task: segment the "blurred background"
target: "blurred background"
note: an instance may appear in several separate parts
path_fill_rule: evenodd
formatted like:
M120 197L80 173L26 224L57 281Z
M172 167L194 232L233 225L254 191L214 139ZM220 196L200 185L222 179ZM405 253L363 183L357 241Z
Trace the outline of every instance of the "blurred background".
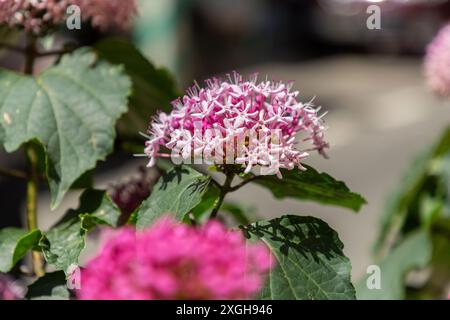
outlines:
M259 72L260 76L287 81L294 80L302 101L314 99L314 103L329 111L325 119L328 129L327 136L331 144L330 159L325 160L314 154L305 162L346 182L350 188L366 197L368 204L357 214L338 208L320 206L293 200L276 201L269 192L257 186L250 185L229 197L232 201L244 203L262 217L273 217L288 213L319 216L338 231L353 265L353 278L359 278L371 262L371 247L377 233L386 198L399 182L413 157L435 140L450 121L450 109L426 90L422 70L422 59L426 45L444 23L450 19L450 1L443 0L186 0L143 0L133 33L127 34L157 66L165 66L174 74L181 90L187 89L195 79L200 82L206 78L236 70L244 74ZM1 177L0 182L0 227L20 225L23 218L25 189L23 183ZM119 156L104 164L95 175L96 186L103 187L135 173L138 166L145 164L145 160ZM48 195L43 187L39 225L44 230L49 227L70 207L77 206L78 192L69 194L57 212L50 212ZM370 5L379 6L381 15L381 29L368 29L366 21L372 15L366 11ZM9 155L0 151L0 166L22 168L21 153ZM21 61L15 54L2 54L0 64L11 69L20 68ZM88 29L77 36L81 42L88 44L103 36ZM135 129L146 132L146 127Z

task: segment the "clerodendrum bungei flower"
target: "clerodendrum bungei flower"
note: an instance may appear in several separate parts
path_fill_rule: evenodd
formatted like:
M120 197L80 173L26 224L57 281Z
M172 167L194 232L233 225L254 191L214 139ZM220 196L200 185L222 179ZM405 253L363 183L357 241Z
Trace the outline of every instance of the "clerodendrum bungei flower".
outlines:
M188 163L192 159L212 164L226 164L231 163L241 165L247 173L255 166L259 166L262 170L280 176L280 168L291 169L297 166L302 169L301 161L308 156L308 150L318 150L322 155L328 146L324 139L324 126L321 118L318 114L319 109L313 108L311 104L298 101L298 91L292 91L293 82L287 83L267 81L258 82L256 75L246 80L239 73L235 73L226 81L215 78L206 81L207 87L201 88L197 85L189 90L187 95L173 102L173 109L170 114L160 113L153 119L149 129L149 139L146 143L145 153L150 157L149 166L154 166L157 157L172 157L172 160ZM162 147L170 150L170 154L161 152ZM302 140L297 139L299 134L303 135ZM303 144L308 142L312 145L307 147Z
M80 9L81 19L84 21L91 21L92 25L99 28L104 29L112 27L114 28L125 29L129 27L133 16L136 14L136 0L38 0L0 0L0 24L5 24L14 27L22 28L29 32L39 35L51 29L64 22L67 17L67 8L72 5L77 5Z
M89 262L81 274L81 288L78 293L79 299L240 299L253 297L262 287L265 275L271 267L272 260L268 249L263 243L246 244L243 234L238 231L227 231L218 221L212 221L200 227L193 227L183 224L179 224L167 218L162 218L145 231L139 231L129 228L124 228L106 242L98 256Z
M426 80L429 87L433 92L442 97L450 97L450 23L441 29L437 35L429 45L428 45L424 64Z

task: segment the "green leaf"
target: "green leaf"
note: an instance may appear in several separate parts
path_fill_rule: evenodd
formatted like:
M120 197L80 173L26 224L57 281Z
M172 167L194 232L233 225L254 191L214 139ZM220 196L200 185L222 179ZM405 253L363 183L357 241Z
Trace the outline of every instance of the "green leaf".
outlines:
M41 241L40 245L41 245L46 261L58 270L63 270L64 272L68 272L68 268L72 265L77 265L79 257L85 246L85 236L88 230L84 226L83 222L84 218L76 216L74 217L68 217L59 223L49 231L45 233L45 239Z
M438 197L433 197L428 194L424 194L420 199L420 215L421 225L427 228L431 228L434 223L439 220L442 214L444 208L444 204L442 200Z
M316 201L323 204L339 206L351 209L356 212L359 211L362 205L366 204L366 200L358 194L351 192L344 182L336 180L326 173L319 173L312 167L304 165L307 171L291 170L281 170L283 176L282 181L273 175L267 176L260 176L255 182L269 189L276 198L284 198L289 197L304 200Z
M72 184L71 189L75 190L79 189L78 190L88 189L93 187L94 181L93 179L94 169L88 171L83 174Z
M200 203L205 192L210 182L210 178L189 167L179 166L170 170L163 176L160 179L153 189L152 193L148 199L144 201L137 213L137 227L142 228L149 225L163 214L173 214L176 219L180 221L184 219L186 214L188 213Z
M84 250L86 243L86 234L97 225L107 225L113 227L117 226L120 215L120 211L111 201L104 191L94 190L86 190L80 199L80 205L78 209L74 210L69 210L65 216L52 228L47 232L44 233L44 239L41 240L40 244L47 262L52 265L58 270L62 270L66 273L71 265L77 265L80 254Z
M440 191L443 203L444 201L443 216L449 219L450 217L450 151L437 161L436 170L435 174L438 176L438 180Z
M67 288L65 275L61 270L56 272L48 273L34 282L28 287L28 291L25 298L32 300L69 300L70 294Z
M117 120L127 109L127 97L130 92L131 82L123 73L122 68L97 60L95 55L84 48L63 57L59 64L49 68L36 77L27 76L4 70L0 71L0 126L4 132L0 135L8 152L16 151L24 142L37 139L42 143L47 153L47 173L52 196L52 208L57 207L71 186L83 173L93 168L98 160L103 160L112 150L115 134L114 126Z
M291 299L299 300L336 299L355 299L355 291L350 280L351 265L349 260L343 253L343 244L339 239L337 233L324 222L318 218L288 215L273 220L257 222L249 226L242 227L247 236L255 240L262 240L270 249L276 260L276 265L271 271L266 285L261 294L262 299L282 300Z
M36 247L42 235L40 231L36 230L29 232L25 230L21 229L13 228L8 228L0 230L0 271L5 273L10 271L14 267L18 261L24 257L26 253Z
M209 184L207 190L203 194L201 202L191 210L194 216L197 221L201 221L208 218L212 212L215 203L218 199L220 194L219 188L213 184Z
M408 170L397 191L392 194L387 203L384 215L381 220L380 233L375 245L375 251L380 252L388 242L395 238L397 234L403 226L414 205L418 195L425 187L430 174L434 168L436 160L441 158L450 153L450 126L444 132L435 145L426 149L418 158L414 160L411 166Z
M174 79L166 69L158 69L131 43L125 39L111 38L102 41L95 45L95 49L101 57L113 64L118 64L123 65L133 84L133 93L130 100L130 111L119 121L119 132L124 134L135 135L140 131L145 131L147 127L150 118L157 110L168 111L172 108L170 102L179 96Z
M367 285L367 280L371 275L369 274L359 281L356 287L358 299L372 299L376 300L381 299L403 299L405 294L405 287L404 280L409 271L425 267L430 261L432 254L432 245L430 237L427 231L419 230L409 235L379 264L381 280L381 289L369 289Z
M96 220L100 224L104 224L108 225L112 227L117 227L118 225L121 213L119 209L110 198L105 191L101 190L91 189L84 191L80 198L80 203L79 207L75 212L79 214L84 214L89 213L90 217Z

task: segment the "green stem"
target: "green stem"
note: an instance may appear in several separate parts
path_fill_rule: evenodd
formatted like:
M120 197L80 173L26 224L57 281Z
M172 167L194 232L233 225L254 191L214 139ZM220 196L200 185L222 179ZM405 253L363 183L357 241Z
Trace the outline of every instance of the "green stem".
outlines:
M39 181L38 168L38 155L36 150L30 142L25 145L25 152L29 168L29 173L27 183L27 226L30 231L38 229L37 214L37 201ZM36 38L31 35L27 35L27 42L24 73L28 75L33 75L34 64L36 57ZM34 251L32 253L32 267L36 276L40 277L45 274L43 261L41 253Z
M36 46L37 42L36 38L32 35L31 34L27 34L27 42L25 50L25 64L24 73L28 75L32 75L34 70L34 63L38 54Z
M222 204L227 193L231 191L231 185L233 180L235 176L235 172L229 172L227 173L226 174L226 179L223 186L222 187L221 185L219 198L215 202L213 210L211 214L210 219L212 219L216 218L219 210Z
M37 214L37 202L39 179L37 167L38 165L38 156L36 151L34 147L29 143L25 145L25 150L30 172L27 182L27 222L28 230L32 231L38 229ZM45 274L43 261L41 253L33 250L32 255L32 267L34 272L36 276L40 277Z

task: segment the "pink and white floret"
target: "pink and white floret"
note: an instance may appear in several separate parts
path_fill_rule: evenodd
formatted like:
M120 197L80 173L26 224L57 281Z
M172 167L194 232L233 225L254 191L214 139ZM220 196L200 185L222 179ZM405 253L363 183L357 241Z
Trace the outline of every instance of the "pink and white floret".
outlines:
M240 74L235 72L227 81L216 78L206 80L206 87L202 88L196 83L183 97L172 102L173 110L169 114L162 112L153 118L148 131L145 153L150 159L149 167L154 166L158 157L171 157L174 162L218 164L233 164L242 165L246 174L256 167L265 170L263 174L276 174L281 177L280 169L304 168L301 163L309 155L309 151L316 150L324 156L328 145L324 138L325 126L319 112L320 108L314 108L311 103L303 103L298 100L299 91L292 91L293 82L286 83L264 80L259 83L256 74L245 80Z

